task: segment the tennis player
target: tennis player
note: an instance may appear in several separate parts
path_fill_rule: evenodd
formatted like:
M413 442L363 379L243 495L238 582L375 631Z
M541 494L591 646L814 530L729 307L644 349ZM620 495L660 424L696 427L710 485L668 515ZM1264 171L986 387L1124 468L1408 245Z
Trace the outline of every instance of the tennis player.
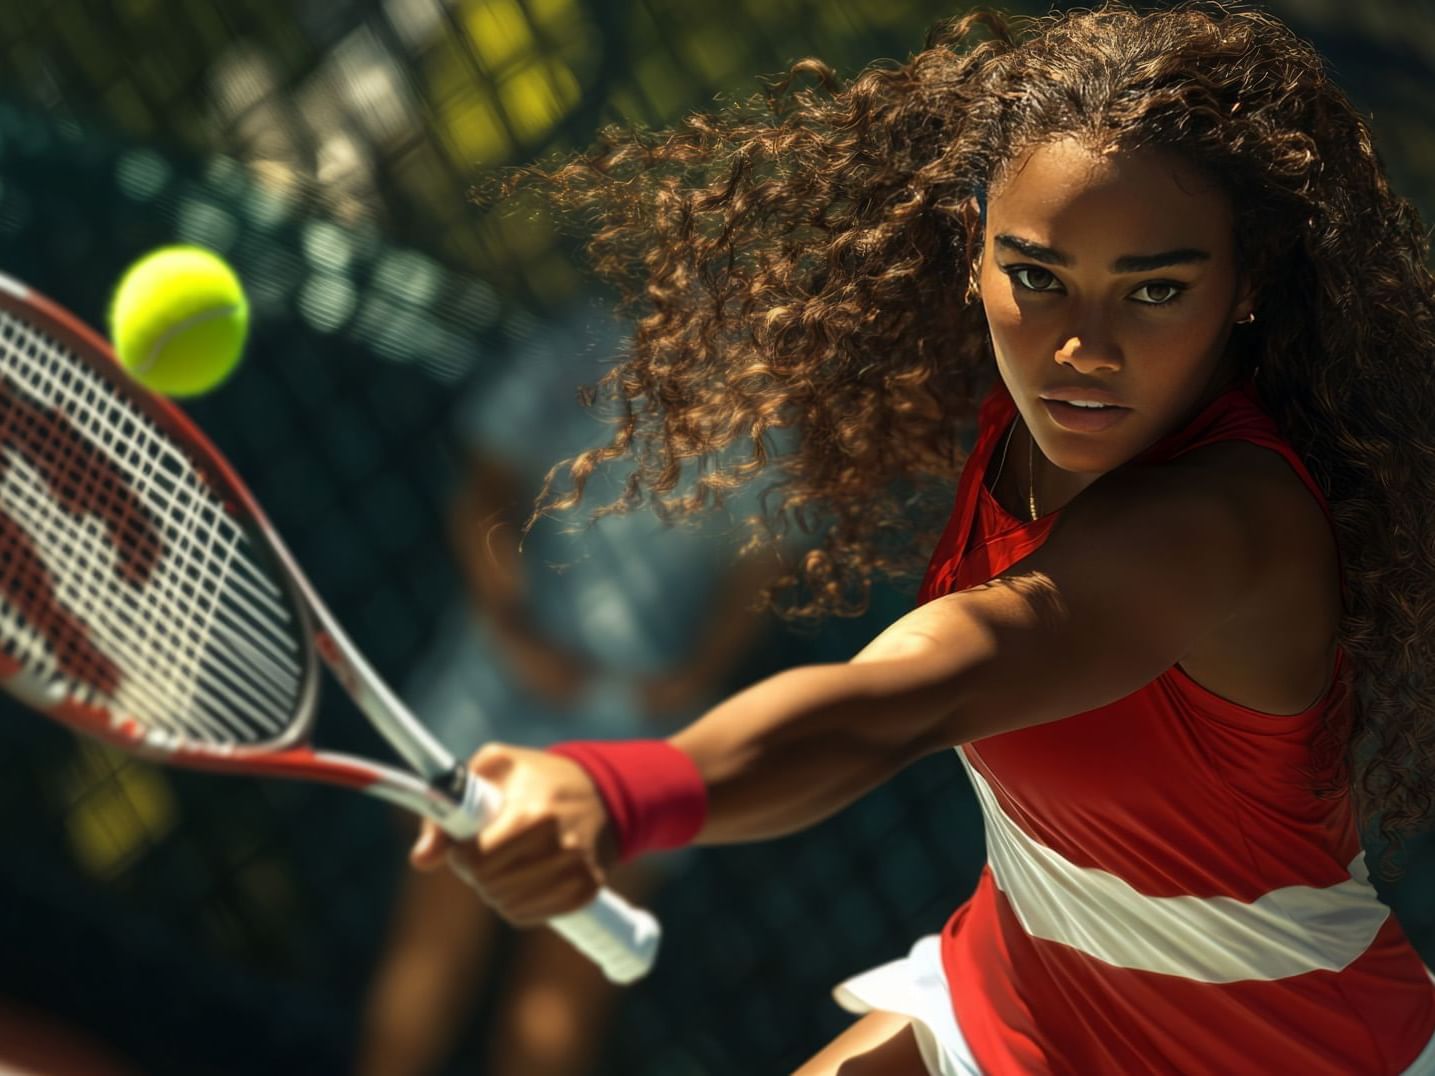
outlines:
M632 356L608 383L632 408L613 453L650 440L649 489L661 491L662 464L715 450L736 434L793 425L803 436L795 455L763 464L782 473L787 508L820 509L828 542L800 566L812 610L841 611L873 575L898 564L897 535L927 564L915 607L848 662L792 668L738 693L666 740L481 749L471 765L506 792L504 814L474 842L455 847L430 826L412 857L425 870L449 861L513 922L529 924L583 904L615 863L661 847L761 840L814 825L925 755L953 748L984 809L989 863L939 936L918 940L906 957L841 983L838 1000L862 1016L800 1073L1383 1074L1435 1072L1435 982L1369 881L1360 823L1378 817L1391 844L1429 820L1435 729L1431 697L1435 475L1435 290L1418 215L1391 191L1368 130L1310 47L1268 14L1203 5L1144 15L1116 6L1019 22L975 15L940 26L910 62L871 67L845 87L817 60L798 64L823 86L754 100L656 135L607 131L598 150L545 176L557 206L596 214L593 264L629 296L638 326ZM956 498L939 536L919 531L916 493L960 472ZM964 456L956 432L976 412L978 439Z

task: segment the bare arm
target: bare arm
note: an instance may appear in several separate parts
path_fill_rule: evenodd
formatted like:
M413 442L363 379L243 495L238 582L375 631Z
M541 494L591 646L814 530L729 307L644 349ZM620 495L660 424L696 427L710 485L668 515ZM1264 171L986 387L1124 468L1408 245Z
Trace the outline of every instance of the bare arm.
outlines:
M798 667L768 678L723 702L668 741L692 758L708 791L708 816L696 843L713 844L763 839L804 829L836 812L925 754L981 738L1064 718L1115 701L1154 679L1225 622L1258 601L1281 553L1280 505L1271 503L1251 481L1191 464L1107 475L1070 504L1042 547L988 584L933 600L899 619L849 662ZM479 752L470 765L503 786L505 810L456 863L503 914L518 924L577 907L594 893L614 852L603 803L580 765L566 758L500 746ZM444 846L431 825L412 858L420 868L438 866Z
M709 788L710 813L700 844L760 839L800 830L834 813L924 755L980 738L1081 713L1124 697L1179 661L1195 644L1255 599L1279 546L1266 535L1276 532L1255 519L1243 490L1199 467L1112 476L1073 501L1042 548L986 585L933 600L894 623L849 663L800 667L774 676L733 697L669 740L695 760Z

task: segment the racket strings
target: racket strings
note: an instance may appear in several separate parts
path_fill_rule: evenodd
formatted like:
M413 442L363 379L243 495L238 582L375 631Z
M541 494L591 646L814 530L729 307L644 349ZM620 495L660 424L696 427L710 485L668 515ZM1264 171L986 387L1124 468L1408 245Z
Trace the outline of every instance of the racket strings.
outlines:
M261 743L282 735L296 715L304 674L302 648L282 590L251 552L252 541L174 440L64 346L18 316L0 312L0 573L0 642L7 657L77 701L108 710L161 737L212 745Z

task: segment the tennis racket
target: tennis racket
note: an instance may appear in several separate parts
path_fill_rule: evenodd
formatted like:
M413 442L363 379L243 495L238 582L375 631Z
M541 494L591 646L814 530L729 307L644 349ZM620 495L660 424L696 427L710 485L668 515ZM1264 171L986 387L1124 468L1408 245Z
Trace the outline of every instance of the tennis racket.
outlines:
M103 339L75 316L25 285L0 273L0 684L21 702L78 730L148 759L211 771L312 780L359 790L433 819L455 839L475 836L502 806L499 790L472 774L423 727L368 665L318 597L250 493L217 450L177 407L145 390L124 371ZM617 982L631 982L652 967L661 933L656 920L604 888L589 905L549 923ZM322 661L409 770L311 746Z

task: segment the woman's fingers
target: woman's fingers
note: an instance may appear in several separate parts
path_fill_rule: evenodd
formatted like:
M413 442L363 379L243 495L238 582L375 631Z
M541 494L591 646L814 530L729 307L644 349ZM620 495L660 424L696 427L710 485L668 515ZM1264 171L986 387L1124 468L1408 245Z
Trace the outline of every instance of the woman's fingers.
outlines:
M454 849L449 852L449 863L455 874L468 884L508 922L521 927L541 924L555 916L576 910L590 902L600 889L601 881L584 864L556 861L546 854L533 859L513 863L503 871L475 871L473 860Z
M424 819L417 839L409 854L410 863L417 869L423 871L431 871L445 864L445 853L455 846L455 842L432 820Z
M596 895L604 880L599 841L606 823L606 811L589 778L574 762L547 753L492 743L475 754L468 765L475 774L492 783L502 796L502 806L496 817L475 838L455 843L427 822L410 858L423 870L444 861L505 919L518 926L532 925L585 905Z
M550 817L521 819L510 816L502 817L476 840L448 849L448 862L510 918L533 918L537 906L549 907L549 896L555 887L571 889L575 879L585 879L593 894L602 885L603 873L581 841L563 835L556 820Z

